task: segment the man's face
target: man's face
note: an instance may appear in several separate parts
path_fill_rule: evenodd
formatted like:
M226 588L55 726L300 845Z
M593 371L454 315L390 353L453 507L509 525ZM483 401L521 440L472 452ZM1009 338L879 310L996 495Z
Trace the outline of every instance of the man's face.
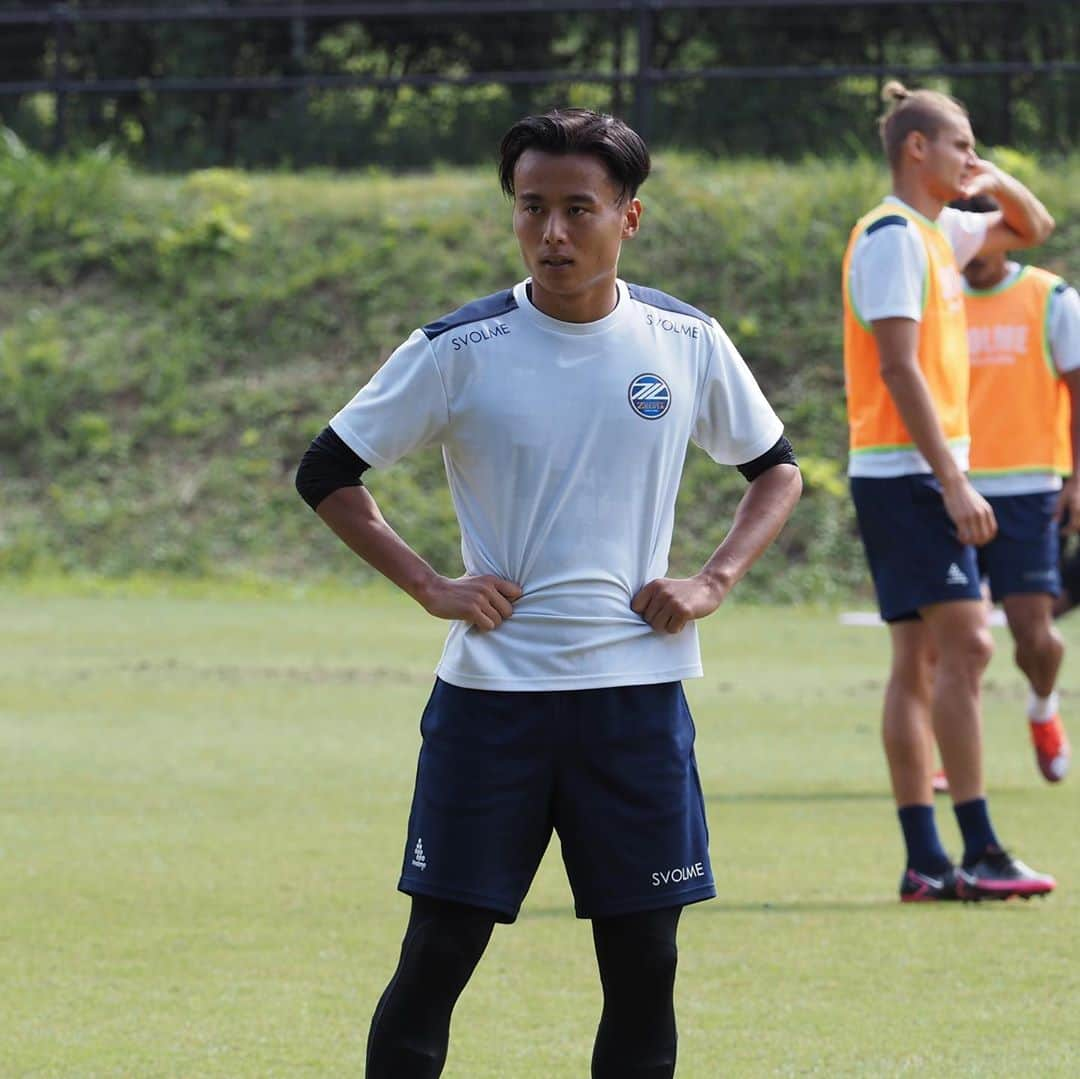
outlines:
M972 177L978 159L975 153L975 142L970 124L966 117L959 114L947 118L935 137L931 139L924 136L923 173L931 194L945 202L952 200L963 194L966 182Z
M610 308L594 313L588 310L594 297L599 305L610 304L610 290L615 278L622 240L635 234L643 208L638 199L619 199L619 190L601 159L585 154L556 155L528 149L515 164L513 226L526 266L532 278L534 303L557 318L561 310L590 320L604 316Z
M984 290L992 288L1002 281L1006 275L1007 252L996 252L974 258L965 266L963 273L968 285L973 289Z

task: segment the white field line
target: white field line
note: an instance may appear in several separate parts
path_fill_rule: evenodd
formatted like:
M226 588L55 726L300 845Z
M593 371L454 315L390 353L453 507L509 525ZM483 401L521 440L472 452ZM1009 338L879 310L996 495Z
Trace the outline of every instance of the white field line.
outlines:
M877 626L885 625L876 611L846 611L839 614L838 620L841 625L858 627ZM991 626L1005 626L1007 622L1003 611L998 608L993 608L990 613L989 620Z

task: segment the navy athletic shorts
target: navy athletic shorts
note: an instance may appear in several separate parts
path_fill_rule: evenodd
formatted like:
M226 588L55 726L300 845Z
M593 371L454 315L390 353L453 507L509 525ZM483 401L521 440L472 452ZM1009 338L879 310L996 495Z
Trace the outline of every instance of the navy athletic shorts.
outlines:
M978 562L983 575L989 579L992 598L996 601L1013 594L1043 593L1056 596L1061 590L1058 525L1054 518L1058 497L1056 491L1034 494L988 497L998 522L998 533L992 541L978 551Z
M930 473L883 479L852 477L850 483L859 528L883 620L893 622L918 618L920 608L943 602L981 598L980 579L975 548L959 543L954 525L946 511L938 482Z
M501 922L514 921L554 830L558 833L578 918L597 918L688 904L715 896L703 799L694 753L694 726L680 682L569 691L500 692L462 688L437 680L421 721L422 743L399 889L493 910Z

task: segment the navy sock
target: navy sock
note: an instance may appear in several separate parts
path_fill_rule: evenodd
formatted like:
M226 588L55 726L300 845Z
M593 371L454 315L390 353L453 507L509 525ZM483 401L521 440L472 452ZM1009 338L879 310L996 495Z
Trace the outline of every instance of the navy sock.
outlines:
M923 873L934 874L951 867L951 861L941 844L936 826L933 805L911 805L897 809L907 850L907 867Z
M990 822L986 798L977 798L964 803L954 805L954 812L964 840L964 848L963 865L972 865L991 847L1000 849L1000 845Z

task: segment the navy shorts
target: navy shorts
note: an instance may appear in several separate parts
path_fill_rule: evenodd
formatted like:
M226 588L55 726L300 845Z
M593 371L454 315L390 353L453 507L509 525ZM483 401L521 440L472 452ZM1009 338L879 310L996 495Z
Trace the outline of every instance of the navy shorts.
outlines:
M547 692L501 692L460 688L438 679L421 720L422 744L399 889L493 910L500 921L514 921L554 830L558 833L578 918L597 918L688 904L715 896L703 799L694 753L694 726L680 683Z
M1040 593L1056 596L1061 590L1058 523L1053 519L1058 497L1056 491L1034 494L988 497L999 525L995 539L978 551L978 562L983 575L989 579L992 597L996 602L1009 595Z
M981 599L980 578L975 548L957 541L955 526L946 512L938 481L929 473L884 479L852 477L850 483L860 532L883 620L890 623L919 617L919 608L943 602Z

